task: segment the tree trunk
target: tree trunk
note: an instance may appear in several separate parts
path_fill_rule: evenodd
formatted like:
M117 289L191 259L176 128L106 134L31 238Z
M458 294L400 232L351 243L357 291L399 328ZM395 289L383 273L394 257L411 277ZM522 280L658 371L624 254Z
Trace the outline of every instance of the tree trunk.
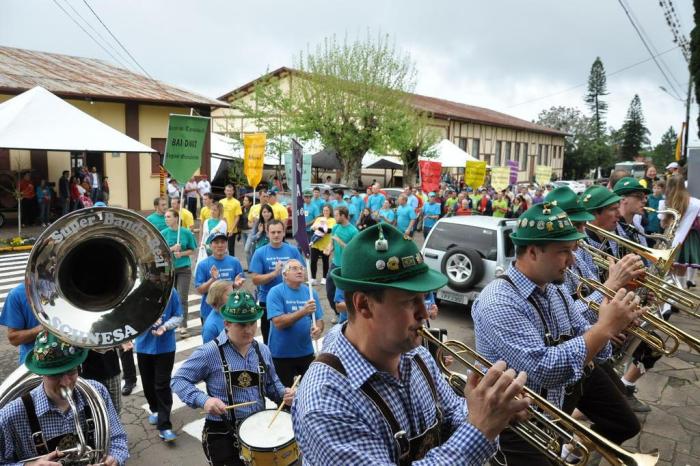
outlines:
M415 165L405 165L403 171L403 182L404 186L410 185L411 186L417 186L419 182L419 178L418 167Z
M351 187L358 187L361 174L361 162L363 154L358 157L347 157L339 158L342 166L342 172L341 183Z

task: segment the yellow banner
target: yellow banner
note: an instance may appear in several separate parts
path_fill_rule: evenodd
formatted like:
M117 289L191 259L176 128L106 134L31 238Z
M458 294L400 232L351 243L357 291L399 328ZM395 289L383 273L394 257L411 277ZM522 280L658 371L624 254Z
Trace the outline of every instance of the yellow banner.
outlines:
M550 183L552 174L552 167L547 165L537 165L535 168L535 179L537 183L541 186L543 186Z
M484 182L486 174L486 169L487 165L486 161L467 161L465 168L464 183L475 190L482 186Z
M510 180L510 167L506 166L507 167L492 167L491 172L491 185L495 191L499 192L503 190L508 188Z
M259 184L262 178L263 172L264 157L266 146L266 133L246 133L243 138L244 152L244 173L250 186L254 188Z
M686 129L685 121L682 125L681 130L678 136L677 142L675 150L675 159L676 161L680 161L682 154L684 133Z

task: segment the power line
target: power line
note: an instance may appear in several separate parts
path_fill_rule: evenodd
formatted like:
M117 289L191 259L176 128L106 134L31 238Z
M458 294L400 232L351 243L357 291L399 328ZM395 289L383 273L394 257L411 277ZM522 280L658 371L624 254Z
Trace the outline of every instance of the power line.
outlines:
M506 107L508 109L516 107L552 97L558 95L566 93L584 86L588 83L584 82L563 90L550 94L519 103ZM613 76L650 61L655 57L651 57L635 63L606 74L609 76ZM675 46L656 55L657 57L663 55L679 48L679 46Z
M71 20L89 37L106 53L114 60L119 63L119 60L106 48L98 41L63 7L57 0L52 0Z
M679 99L680 95L664 70L657 60L647 42L634 21L630 15L628 8L625 5L622 0L618 0L618 2L625 12L628 18L634 29L638 35L644 46L649 53L657 67L667 82L670 87Z

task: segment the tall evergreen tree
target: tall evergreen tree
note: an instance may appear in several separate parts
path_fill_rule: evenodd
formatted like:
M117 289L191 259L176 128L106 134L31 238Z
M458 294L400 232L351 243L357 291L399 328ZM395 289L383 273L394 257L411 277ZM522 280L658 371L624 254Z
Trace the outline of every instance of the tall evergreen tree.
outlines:
M596 57L596 59L592 64L589 76L587 93L584 97L585 102L587 103L591 112L595 130L596 138L600 139L605 131L605 116L608 106L606 102L602 100L603 96L608 95L606 75L604 67L600 57Z
M665 167L671 162L675 160L675 152L678 136L673 127L669 127L669 129L662 135L660 143L655 146L651 154L654 164L658 167Z
M621 129L623 134L623 138L620 155L623 160L630 160L639 154L643 147L650 143L649 136L650 133L645 124L640 97L636 93L630 104L625 121Z

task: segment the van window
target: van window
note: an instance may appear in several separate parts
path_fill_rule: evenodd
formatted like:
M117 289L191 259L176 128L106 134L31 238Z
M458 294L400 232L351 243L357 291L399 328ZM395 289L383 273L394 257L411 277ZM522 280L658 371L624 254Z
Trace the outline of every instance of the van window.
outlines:
M514 244L509 235L514 231L510 229L506 229L502 231L504 243L504 252L506 258L510 258L515 257L515 249Z
M427 244L425 248L443 251L456 247L462 247L476 250L487 260L497 260L497 231L478 227L450 223L444 222L440 222L435 226Z

